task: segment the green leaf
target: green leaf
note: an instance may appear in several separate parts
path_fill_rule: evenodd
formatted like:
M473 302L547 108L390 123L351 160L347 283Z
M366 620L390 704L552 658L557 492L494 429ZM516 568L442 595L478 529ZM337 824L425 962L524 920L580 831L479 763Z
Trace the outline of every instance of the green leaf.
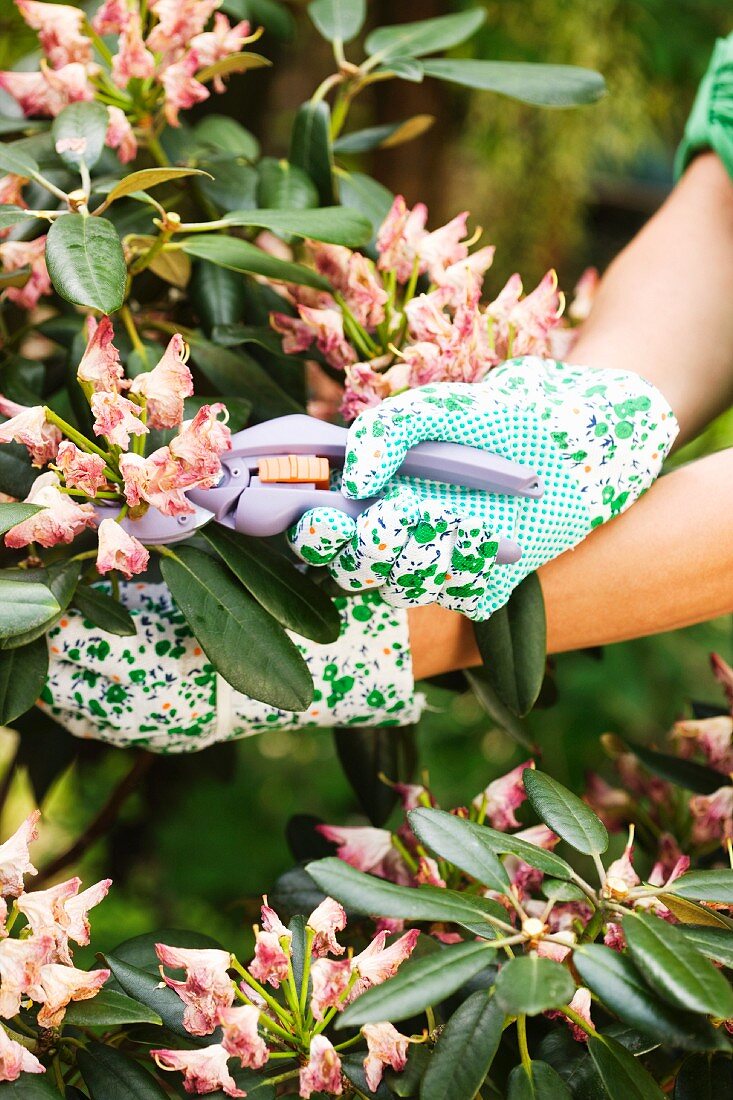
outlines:
M189 290L191 301L207 332L211 332L216 326L237 324L244 315L245 303L245 282L238 273L205 261L199 261L194 264Z
M479 831L482 837L486 839L497 854L512 854L517 856L525 862L546 874L562 879L571 879L574 873L572 867L564 860L552 852L539 847L527 841L516 835L508 834L474 823L468 823L474 831Z
M651 914L637 913L624 918L623 927L630 955L648 983L659 995L677 1008L716 1016L725 1019L733 1016L733 989L711 962L700 954L674 926Z
M559 902L587 901L586 895L581 888L571 882L552 879L545 879L541 885L541 891L546 898Z
M31 274L31 267L27 265L10 271L0 272L0 291L10 287L15 287L22 288L27 282Z
M103 989L91 1000L71 1003L68 1007L64 1019L64 1024L79 1027L117 1026L126 1024L143 1023L162 1025L162 1020L159 1014L136 1000L113 989Z
M366 39L365 47L369 55L378 54L382 57L418 57L455 46L472 36L485 20L485 10L475 7L465 12L424 20L379 28L371 32Z
M0 172L17 175L29 179L42 179L37 161L17 143L0 145Z
M387 216L394 199L393 194L382 184L363 173L351 172L338 168L336 174L340 202L345 206L356 210L365 215L370 221L375 234Z
M727 967L733 968L733 932L723 928L683 925L677 926L677 930L701 953Z
M486 677L494 688L499 698L512 713L521 717L529 712L537 699L544 677L546 661L546 628L544 602L537 574L532 573L515 589L508 603L484 622L474 624L474 630Z
M733 905L733 869L719 869L688 872L673 882L670 886L666 888L666 892L682 897L703 901L716 902L722 904Z
M214 178L197 180L196 188L219 212L255 208L257 203L258 172L246 156L239 155L235 156L223 154L219 156L212 156L201 162Z
M4 229L9 228L23 221L33 217L28 211L20 207L9 204L0 204L0 229Z
M221 10L233 15L237 20L248 19L256 25L263 25L270 34L277 38L288 40L293 37L295 26L294 18L290 11L278 0L224 0L221 6Z
M634 754L649 771L663 779L685 789L701 794L712 794L721 787L721 774L699 763L656 751L642 745L638 745L626 739L620 739L630 752Z
M46 262L54 287L61 297L76 305L92 307L110 315L123 305L126 286L126 267L119 236L111 222L103 218L71 213L60 216L50 227L46 241Z
M451 1017L439 1037L421 1084L419 1100L461 1100L475 1096L490 1068L502 1036L505 1015L495 999L490 999L486 992L480 990L469 996Z
M468 685L474 693L479 703L495 724L501 728L513 740L532 753L537 752L537 748L517 717L505 704L499 697L489 678L486 666L469 670L464 670L464 676Z
M260 364L245 352L233 352L197 336L192 336L190 340L191 355L196 366L221 393L246 399L252 403L252 410L257 419L266 420L289 413L302 412L303 408L278 386Z
M264 56L251 51L247 51L223 57L202 69L197 74L197 78L201 83L205 83L215 78L248 71L255 69L272 66L272 62Z
M17 503L13 502L0 504L0 535L3 535L13 527L41 511L41 507L36 505L24 503Z
M422 63L416 59L408 57L390 57L387 61L379 65L375 70L379 72L389 72L400 79L415 83L421 83L424 78L424 68Z
M398 796L392 784L410 782L417 764L417 751L414 726L388 727L361 727L349 726L334 730L334 741L340 765L362 808L372 824L378 827L385 823L398 800Z
M186 546L179 548L175 557L164 557L161 563L162 574L177 604L202 648L219 673L237 690L272 706L291 711L303 711L312 701L313 683L306 664L297 648L271 616L245 592L225 566L200 550Z
M506 919L506 913L498 903L474 896L445 889L423 886L415 888L399 886L356 870L338 858L328 858L307 864L306 871L324 893L335 898L350 911L366 915L374 914L412 921L434 921L454 923L487 938L492 938L495 934L486 916Z
M59 604L47 585L36 581L24 581L13 579L0 575L0 639L7 639L37 628L51 621L60 610Z
M394 1095L403 1098L412 1098L418 1096L422 1078L431 1059L431 1055L424 1044L410 1046L408 1050L407 1063L404 1069L397 1072L388 1068L384 1079Z
M670 910L677 919L684 924L696 925L727 929L733 931L733 920L723 913L712 908L686 898L677 897L670 893L661 893L657 896Z
M89 170L95 165L102 153L109 121L107 109L103 104L93 101L72 103L65 107L54 120L51 130L54 145L59 156L69 167L76 168L83 162ZM68 149L58 149L59 144L69 141L76 144Z
M248 211L234 211L224 216L228 224L234 226L251 226L269 229L279 235L292 235L355 248L366 243L371 235L371 223L363 215L341 206L331 206L313 210L296 210L260 209Z
M270 549L264 554L262 540L245 536L213 523L201 533L249 592L283 627L322 644L336 641L340 635L341 618L332 600L306 576L302 574L283 556Z
M128 610L117 601L101 590L91 585L80 585L76 590L72 603L92 624L109 633L121 636L134 636L137 632L135 621Z
M529 1075L522 1064L517 1066L512 1070L508 1080L507 1100L572 1100L572 1095L563 1079L548 1063L534 1059L531 1063L531 1071Z
M503 865L497 857L488 839L483 837L479 828L472 829L469 822L441 810L424 807L419 807L408 814L409 823L417 838L438 857L446 860L484 885L504 895L509 889L509 878Z
M45 684L49 661L47 644L45 637L40 637L24 646L10 649L0 649L0 725L7 725L33 707L38 699Z
M320 34L326 39L332 42L348 43L358 35L364 24L366 13L365 0L312 0L307 9L309 15Z
M281 260L268 254L250 242L235 238L212 234L191 235L182 242L182 248L189 255L244 274L254 274L264 276L272 280L310 286L317 289L330 290L330 284L313 270L299 264ZM62 218L55 225L66 219Z
M425 75L469 87L499 93L532 105L561 108L593 104L605 94L605 82L600 74L591 70L573 66L471 59L432 59L423 62Z
M608 846L608 836L605 826L592 810L576 796L555 780L543 773L529 768L523 772L523 781L528 798L537 815L558 835L577 850L589 854L602 854Z
M371 988L361 995L338 1016L335 1027L339 1029L387 1020L396 1022L412 1016L444 1000L487 966L494 952L489 944L470 942L446 947L425 957L403 963L395 976L382 984Z
M646 983L629 956L615 951L601 944L586 944L575 949L573 956L573 963L582 981L620 1020L661 1043L686 1049L715 1049L719 1043L716 1034L707 1022L689 1012L678 1012L659 999Z
M105 208L115 201L136 191L146 191L162 183L193 176L204 176L211 178L210 174L200 169L176 167L168 168L152 168L144 169L133 172L117 183L107 195L104 204Z
M310 209L318 205L318 192L312 180L300 169L286 160L266 156L257 165L258 182L257 191L257 207L292 211Z
M38 1075L32 1075L24 1073L15 1082L5 1082L0 1085L0 1099L5 1100L60 1100L60 1094L49 1078Z
M215 154L225 150L232 155L242 156L251 161L259 157L260 147L257 138L234 119L224 115L211 114L199 121L194 128L195 145L206 147Z
M301 105L296 114L292 128L289 161L304 171L313 181L318 191L321 204L327 207L334 201L333 161L333 151L331 143L331 118L329 104L324 100L315 103L310 100Z
M160 1017L166 1027L180 1037L191 1038L183 1025L183 1003L174 991L166 986L161 987L160 972L154 974L139 968L109 953L105 958L106 963L124 994L150 1009Z
M58 620L63 612L68 606L78 581L82 563L71 560L62 561L45 569L27 571L17 570L6 578L19 584L28 585L45 584L59 606L51 617L28 628L0 640L0 649L11 649L27 645L46 633Z
M651 1076L642 1064L619 1043L609 1037L598 1037L590 1036L588 1040L588 1050L610 1099L611 1100L663 1100L663 1094Z
M77 1054L77 1061L92 1100L166 1100L166 1093L150 1072L115 1048L98 1043L90 1043L87 1049Z
M351 155L363 153L379 148L392 148L421 136L434 124L435 116L423 114L401 121L367 128L344 135L335 142L334 151L340 154Z
M577 987L568 970L561 963L531 954L516 957L501 966L496 983L495 996L507 1015L536 1015L549 1009L561 1007L571 1001Z
M705 1054L698 1053L689 1055L681 1065L675 1083L674 1100L721 1100L724 1096L733 1096L733 1061L728 1057L721 1055L710 1057Z

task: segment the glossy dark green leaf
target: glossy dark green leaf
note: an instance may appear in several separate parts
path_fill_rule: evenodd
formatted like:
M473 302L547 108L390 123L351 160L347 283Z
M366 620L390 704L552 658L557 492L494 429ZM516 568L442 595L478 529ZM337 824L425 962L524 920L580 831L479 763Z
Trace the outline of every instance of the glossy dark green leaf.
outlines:
M733 1060L722 1055L711 1056L702 1053L690 1054L681 1065L675 1083L674 1100L721 1100L726 1096L733 1096Z
M474 624L474 630L485 673L500 699L512 713L520 717L528 713L536 701L544 677L546 661L546 627L543 595L537 576L533 572L514 591L508 603L484 622Z
M605 83L601 74L588 69L572 66L473 59L431 59L423 62L425 75L472 88L499 93L532 105L558 108L579 106L594 103L606 93Z
M368 1087L364 1065L364 1056L363 1052L351 1053L347 1052L340 1055L343 1074L359 1091L354 1095L361 1100L363 1096L368 1100L393 1100L393 1094L383 1079L374 1092Z
M48 650L45 637L41 637L20 648L0 649L0 725L7 725L33 707L38 699L45 684L48 668Z
M160 1017L166 1027L180 1037L191 1038L183 1025L183 1003L174 991L166 986L161 987L160 973L154 974L139 968L108 953L105 957L106 964L110 969L115 980L124 994L150 1009Z
M89 169L95 165L102 153L109 121L107 109L104 105L95 101L71 103L60 112L53 121L51 132L55 147L62 160L70 167L77 168L83 161Z
M565 881L561 881L554 879L545 879L541 885L541 891L546 898L555 900L557 902L563 902L586 901L586 896L582 889L572 882Z
M33 130L43 130L48 128L50 122L46 119L37 119L33 120L22 117L13 117L0 114L0 135L13 134L21 132L29 132Z
M363 173L349 172L339 168L336 173L340 201L345 206L356 210L368 217L372 225L373 232L376 233L388 214L394 198L393 194L382 184Z
M490 999L486 991L477 991L467 998L451 1017L440 1035L421 1083L420 1100L463 1100L476 1094L489 1071L501 1039L505 1015L495 999Z
M0 1099L5 1100L60 1100L60 1094L50 1078L46 1076L23 1073L16 1081L0 1083Z
M192 257L202 259L240 273L261 275L277 281L288 282L328 290L330 284L313 270L302 265L277 259L250 242L213 233L192 235L185 239L182 244L183 250ZM63 221L63 217L55 225Z
M468 942L449 946L425 957L403 963L394 977L362 994L337 1017L337 1029L387 1020L396 1022L422 1012L426 1007L436 1005L455 992L467 981L486 967L493 953L489 945L475 942Z
M366 0L312 0L307 9L309 16L321 35L328 40L348 43L358 35L362 28L366 14Z
M469 823L472 829L480 833L481 837L485 838L497 854L512 854L517 856L525 862L543 872L560 879L571 879L573 872L571 866L564 860L553 852L539 847L516 835L505 833L474 823Z
M283 556L271 550L264 554L261 540L243 535L220 525L212 524L202 531L204 537L249 592L279 623L288 629L322 644L336 641L339 637L341 622L339 613L333 602L325 593Z
M289 210L263 209L248 211L234 211L224 216L227 223L233 226L249 226L268 229L277 234L298 236L354 248L366 243L371 235L371 224L365 216L341 206L331 206L318 209Z
M728 982L708 959L702 956L674 926L651 914L638 912L624 919L623 928L631 957L649 985L664 999L679 1009L685 1009L726 1019L733 1016L733 990Z
M727 929L703 926L693 926L682 924L677 928L693 946L701 953L727 967L733 968L733 931Z
M465 680L475 695L479 703L496 725L501 729L513 740L533 754L537 752L537 748L516 714L512 712L500 698L489 678L485 666L464 671Z
M64 1024L79 1027L88 1027L115 1026L138 1023L146 1023L162 1025L162 1019L158 1013L134 999L113 989L102 989L93 999L72 1003L68 1006L64 1019Z
M245 305L244 280L240 274L209 262L198 261L193 266L189 290L191 300L205 328L209 332L216 326L237 324L243 318Z
M213 153L224 153L242 156L249 160L255 160L259 156L260 146L256 137L233 118L223 115L211 114L199 121L194 129L196 146L208 146Z
M482 835L480 828L470 828L471 823L451 814L434 808L420 807L408 813L410 825L417 838L438 857L446 860L484 885L500 893L507 893L509 889L509 877L487 838Z
M0 207L0 229L7 229L33 216L27 212L28 211L20 207L9 204L2 204Z
M572 1100L572 1094L560 1075L548 1063L538 1060L531 1060L531 1071L529 1075L522 1064L517 1066L512 1070L508 1080L507 1100Z
M580 799L555 780L544 773L527 768L523 774L523 781L529 801L541 820L563 839L577 850L589 854L601 854L608 848L608 834L604 825L594 812Z
M40 168L34 157L19 143L4 144L0 145L0 172L17 175L30 179L38 179L40 174Z
M531 954L517 957L503 964L500 968L496 983L496 998L507 1015L527 1014L531 1016L569 1003L575 992L576 986L568 970L561 964L550 959Z
M92 624L109 633L121 636L134 636L137 632L135 622L129 611L116 600L101 590L91 585L81 585L76 588L73 600L73 604Z
M703 901L717 902L722 904L733 905L733 869L724 869L691 871L682 876L667 888L667 892L681 897Z
M54 782L75 760L79 750L80 742L59 725L48 714L36 706L13 722L13 727L20 735L17 764L25 770L29 779L36 805L40 806Z
M257 207L279 210L299 210L310 209L318 205L318 191L309 176L299 168L286 160L266 156L257 165L258 180L257 197Z
M413 1044L408 1048L407 1063L402 1071L397 1072L388 1068L385 1076L385 1080L394 1095L403 1098L413 1098L419 1096L420 1084L423 1076L430 1062L431 1055L424 1044Z
M647 984L632 960L627 954L617 952L601 944L586 944L575 950L573 957L574 965L583 982L620 1020L659 1042L688 1049L715 1049L718 1045L718 1037L708 1023L690 1012L678 1012L661 1000Z
M233 156L225 153L219 156L212 156L200 162L212 178L202 177L196 181L196 188L221 214L233 210L254 208L257 204L257 190L259 179L256 167L250 163L248 157L240 155Z
M97 1043L90 1043L87 1049L78 1053L77 1061L92 1100L165 1100L166 1092L149 1071L113 1047Z
M335 142L334 151L339 154L354 155L380 148L392 148L420 136L430 128L435 120L433 115L418 115L408 119L367 128L344 135Z
M0 536L3 535L13 527L41 511L41 507L32 504L9 502L11 503L0 503Z
M375 71L384 72L388 72L401 79L414 83L421 83L424 78L424 71L423 64L415 58L407 57L395 57L390 58L376 67Z
M27 645L43 635L56 623L69 604L77 584L81 568L81 562L62 561L45 569L23 571L18 569L5 576L20 584L28 585L45 584L58 605L57 609L52 616L0 640L0 649L10 649Z
M57 292L68 301L76 305L89 306L110 315L123 305L126 285L126 268L119 235L111 222L104 218L70 213L60 217L51 225L46 240L46 260L50 277Z
M220 674L237 690L255 699L286 710L302 711L311 703L313 692L313 683L306 664L298 650L279 624L250 597L225 566L201 551L190 547L180 547L175 558L165 557L161 564L162 574L177 604L202 648Z
M604 1085L610 1100L663 1100L663 1094L645 1067L619 1043L609 1037L597 1037L590 1036L588 1040L588 1050Z
M410 782L417 764L417 750L414 726L360 727L350 726L334 730L334 741L339 762L363 810L373 825L378 827L385 823L398 800L398 796L392 784Z
M479 7L463 12L414 22L382 27L371 32L366 38L365 47L370 55L378 54L383 57L418 57L455 46L472 36L485 20L485 11Z
M322 204L328 207L334 200L333 155L330 132L331 119L329 104L324 100L315 103L309 100L298 109L293 124L289 156L289 161L306 173L315 184Z
M302 412L303 408L275 382L258 362L244 351L235 352L217 345L196 335L190 339L191 355L194 363L214 387L222 393L243 398L252 403L253 415L260 421L295 412Z
M10 287L16 287L21 288L26 284L31 274L31 267L27 265L10 271L0 272L0 291Z
M635 755L649 771L663 779L687 790L702 794L713 794L721 785L720 773L699 763L653 750L645 746L635 744L623 738L623 744Z
M6 575L0 574L0 638L7 639L37 628L51 621L60 609L59 604L48 587L39 581L22 581L15 579L8 579Z
M482 936L493 935L486 916L495 917L502 912L502 908L486 899L445 889L423 886L416 888L399 886L356 870L340 859L328 858L307 865L307 872L324 893L335 898L350 911L367 915L374 914L412 921L435 921L455 923Z

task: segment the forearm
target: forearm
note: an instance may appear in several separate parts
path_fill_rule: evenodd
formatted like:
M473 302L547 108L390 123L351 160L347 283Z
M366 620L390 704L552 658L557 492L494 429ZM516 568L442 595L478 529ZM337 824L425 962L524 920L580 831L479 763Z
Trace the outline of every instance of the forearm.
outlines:
M733 400L733 185L717 155L708 152L695 159L663 207L613 263L603 279L591 313L568 360L587 366L630 369L644 376L661 390L681 423L678 444L690 440Z
M629 512L593 532L581 545L547 564L539 571L547 612L549 651L555 653L616 642L686 626L733 611L733 499L729 490L733 479L733 450L727 450L680 468L657 482ZM417 679L481 663L470 622L437 606L415 608L409 612L414 673Z

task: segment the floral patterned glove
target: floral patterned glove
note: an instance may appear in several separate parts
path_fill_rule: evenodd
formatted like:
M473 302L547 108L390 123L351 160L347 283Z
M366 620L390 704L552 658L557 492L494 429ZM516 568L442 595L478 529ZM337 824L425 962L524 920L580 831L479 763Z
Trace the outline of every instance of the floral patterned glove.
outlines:
M164 584L129 583L121 586L121 597L137 625L136 637L119 637L97 629L78 612L69 611L48 636L50 659L49 674L39 705L74 735L161 753L194 752L218 741L234 739L269 730L344 725L406 725L417 720L423 700L414 693L406 615L384 604L376 592L337 601L343 621L339 641L324 646L291 634L309 666L315 684L314 702L304 713L281 711L237 692L217 674L198 645Z
M343 492L352 499L383 495L355 521L332 509L310 510L289 533L294 550L306 561L328 564L335 579L345 590L379 589L384 600L396 608L435 602L481 621L503 606L522 579L546 562L578 544L594 527L623 512L653 483L677 433L676 419L660 392L636 374L586 368L531 356L507 361L479 384L437 383L407 391L360 415L351 427L343 476ZM532 467L544 482L544 496L537 500L478 491L425 480L394 476L409 448L426 439L478 446ZM523 547L521 560L513 564L495 563L499 537L513 538Z

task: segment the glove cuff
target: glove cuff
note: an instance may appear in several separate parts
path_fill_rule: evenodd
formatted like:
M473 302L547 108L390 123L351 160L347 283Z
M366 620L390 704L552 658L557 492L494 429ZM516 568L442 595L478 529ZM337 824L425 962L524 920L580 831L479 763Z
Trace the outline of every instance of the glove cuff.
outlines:
M729 175L733 180L733 33L726 38L717 41L706 73L699 87L675 160L675 180L679 178L694 157L704 150L711 149L717 153Z

